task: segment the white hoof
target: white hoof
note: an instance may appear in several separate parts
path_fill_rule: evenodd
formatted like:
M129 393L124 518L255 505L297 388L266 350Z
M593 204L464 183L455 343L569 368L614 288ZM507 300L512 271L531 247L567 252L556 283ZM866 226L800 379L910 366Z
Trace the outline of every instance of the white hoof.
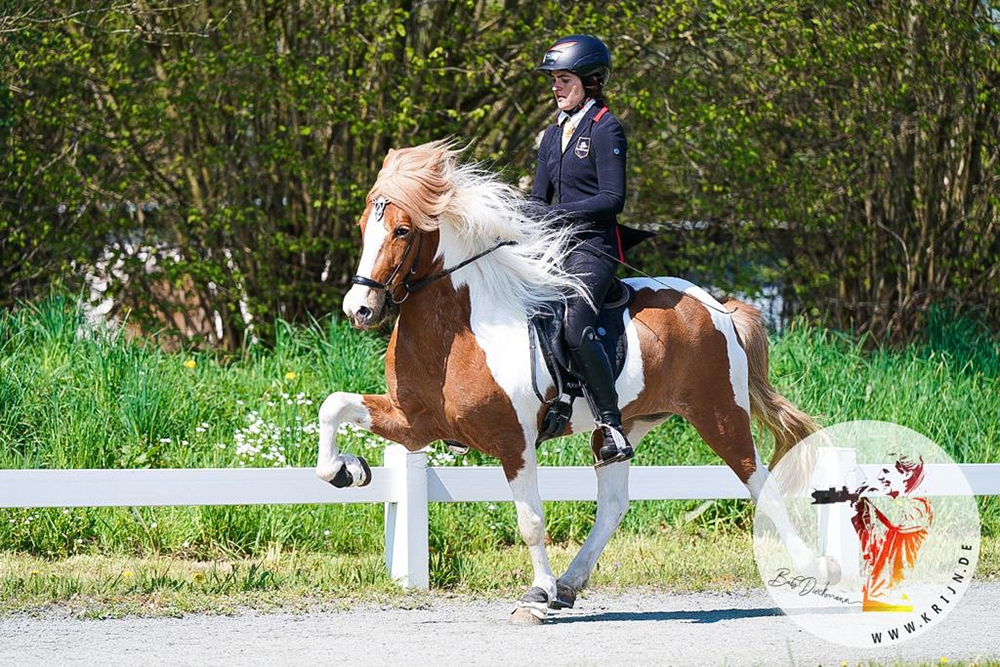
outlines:
M509 621L512 624L526 626L537 626L543 624L544 616L539 616L537 611L527 606L518 606L511 614Z

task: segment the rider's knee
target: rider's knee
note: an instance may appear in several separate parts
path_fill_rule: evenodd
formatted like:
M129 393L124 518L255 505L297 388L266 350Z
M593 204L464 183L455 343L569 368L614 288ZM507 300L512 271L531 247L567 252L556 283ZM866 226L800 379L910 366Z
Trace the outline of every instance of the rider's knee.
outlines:
M585 341L596 339L596 333L592 325L567 320L567 325L564 330L564 337L568 346L573 350L580 348Z

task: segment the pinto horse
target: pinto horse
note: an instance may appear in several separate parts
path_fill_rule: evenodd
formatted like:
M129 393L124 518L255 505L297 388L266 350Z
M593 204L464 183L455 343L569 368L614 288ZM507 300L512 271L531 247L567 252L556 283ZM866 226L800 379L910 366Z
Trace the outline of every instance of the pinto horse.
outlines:
M363 459L337 450L338 425L347 421L415 451L437 440L455 440L499 459L515 500L519 530L530 552L535 577L513 613L515 622L540 622L550 608L571 607L628 507L628 461L597 468L598 502L594 528L564 575L556 580L546 557L543 507L537 485L536 441L544 406L533 389L527 316L574 291L587 295L579 281L559 268L573 241L564 227L525 215L521 194L474 164L459 164L458 152L444 141L389 151L360 220L364 246L357 274L342 309L357 328L371 328L385 316L389 299L400 307L384 363L388 392L377 396L333 392L321 405L317 476L339 487L366 485L372 473ZM834 568L832 559L816 557L795 532L780 501L762 496L769 475L751 436L751 415L773 433L776 443L773 463L818 426L779 394L768 383L768 342L757 309L730 298L724 305L693 284L677 278L627 280L636 292L624 315L629 352L617 384L625 432L634 444L672 413L685 417L746 486L755 502L768 502L770 516L797 570L825 581ZM576 411L564 434L594 430L594 418L585 402ZM537 360L534 374L542 392L554 392L554 383L545 364Z

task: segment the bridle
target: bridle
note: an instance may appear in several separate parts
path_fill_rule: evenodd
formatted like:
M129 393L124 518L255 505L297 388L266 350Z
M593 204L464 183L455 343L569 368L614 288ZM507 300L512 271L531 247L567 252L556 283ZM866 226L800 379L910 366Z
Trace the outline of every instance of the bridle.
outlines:
M431 283L447 276L461 268L489 254L502 247L516 244L513 240L498 241L495 245L461 262L453 267L435 273L411 283L410 279L416 274L422 243L423 235L414 227L401 258L387 280L380 282L368 277L356 275L351 278L352 283L379 290L384 291L393 304L398 305L404 302L409 296ZM386 206L391 202L384 197L373 201L374 222L382 224ZM415 238L417 250L410 267L399 285L393 286L393 282L400 273L413 247ZM396 299L394 291L400 286L405 290L402 298Z
M351 280L352 283L386 292L393 304L400 304L408 298L412 291L408 280L415 274L422 244L422 235L414 228L411 233L402 257L386 281L378 282L371 278L359 275L354 275ZM405 291L404 297L397 300L394 294L395 287L391 286L393 282L400 273L413 247L415 238L417 241L417 252L409 270L403 280L401 284ZM384 216L386 208L391 201L386 198L380 198L373 201L374 224L384 224Z

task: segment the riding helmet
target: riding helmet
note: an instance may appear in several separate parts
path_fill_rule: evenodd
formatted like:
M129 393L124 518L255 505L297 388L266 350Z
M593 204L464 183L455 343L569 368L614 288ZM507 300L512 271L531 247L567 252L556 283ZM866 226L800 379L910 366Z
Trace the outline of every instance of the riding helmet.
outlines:
M599 38L589 35L572 35L560 39L547 50L541 64L535 70L549 72L559 70L568 70L583 79L594 76L598 85L602 86L606 84L611 72L611 55L605 44Z

